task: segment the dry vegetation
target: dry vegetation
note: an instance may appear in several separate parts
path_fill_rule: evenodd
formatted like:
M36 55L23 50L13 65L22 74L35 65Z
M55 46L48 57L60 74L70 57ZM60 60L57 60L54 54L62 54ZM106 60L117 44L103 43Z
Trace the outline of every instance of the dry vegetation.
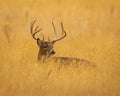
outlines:
M0 96L120 96L120 49L120 0L74 0L18 0L0 0ZM60 71L58 71L58 64L51 62L45 64L41 64L37 62L37 58L38 48L36 42L32 38L29 29L31 20L38 18L40 26L44 28L43 32L47 38L48 35L52 40L53 36L53 32L51 22L54 21L57 27L58 32L60 32L60 22L62 21L67 32L67 37L56 44L54 48L57 52L55 56L63 56L80 58L88 60L95 63L96 67L80 65L79 67L68 66L66 67L62 67ZM47 77L50 71L51 75Z

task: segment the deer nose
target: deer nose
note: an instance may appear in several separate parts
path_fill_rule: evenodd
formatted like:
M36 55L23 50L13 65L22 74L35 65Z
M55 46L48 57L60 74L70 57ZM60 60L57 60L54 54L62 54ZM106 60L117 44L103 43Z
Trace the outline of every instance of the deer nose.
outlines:
M55 54L55 52L56 51L52 50L51 54Z
M49 55L54 55L55 53L54 49L53 51L52 49L49 53Z

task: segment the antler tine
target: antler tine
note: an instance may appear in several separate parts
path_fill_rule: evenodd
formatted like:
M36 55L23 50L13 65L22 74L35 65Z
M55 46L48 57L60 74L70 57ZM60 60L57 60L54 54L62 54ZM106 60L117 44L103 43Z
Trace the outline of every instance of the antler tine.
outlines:
M31 35L33 35L33 25L34 25L36 21L35 19L32 23L31 21L30 32L31 30Z
M32 34L33 39L37 40L37 38L35 38L35 36L39 31L44 30L42 28L36 31L36 32Z
M63 38L66 37L67 34L65 30L64 31L63 23L61 22L62 34L63 35L64 34Z
M37 30L39 26L38 25L35 29L36 32Z
M48 40L50 43L50 39L48 35Z
M37 38L35 38L36 33L37 33L43 29L41 28L42 29L38 29L39 26L38 26L34 29L33 27L36 21L36 18L31 24L30 31L31 29L31 34L33 38L33 39L37 40ZM33 32L34 32L34 33L33 34Z
M66 33L64 30L63 23L61 22L62 34L63 36L63 33ZM65 34L65 35L66 35L67 34Z
M57 36L56 29L54 23L52 22L53 27L54 31L55 39Z
M53 40L52 42L55 43L55 42L60 40L66 37L67 34L65 30L64 29L62 21L61 24L62 32L62 36L60 36L60 37Z

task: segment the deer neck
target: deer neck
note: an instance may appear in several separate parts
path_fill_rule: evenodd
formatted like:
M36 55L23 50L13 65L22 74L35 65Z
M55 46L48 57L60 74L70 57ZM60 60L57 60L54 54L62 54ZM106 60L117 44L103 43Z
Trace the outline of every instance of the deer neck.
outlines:
M48 57L48 52L47 52L43 50L39 50L38 56L38 60L43 60L48 59L49 55Z

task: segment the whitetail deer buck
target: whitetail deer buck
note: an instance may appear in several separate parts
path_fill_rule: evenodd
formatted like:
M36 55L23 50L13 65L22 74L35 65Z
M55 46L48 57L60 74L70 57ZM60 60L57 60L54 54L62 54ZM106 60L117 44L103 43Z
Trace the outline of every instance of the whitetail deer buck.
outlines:
M60 37L55 39L51 41L50 40L48 36L48 41L45 41L44 38L44 34L43 36L43 40L42 40L39 38L37 38L35 37L36 33L37 33L43 29L39 29L38 26L34 28L33 27L36 21L35 19L31 24L31 32L33 39L37 40L37 44L39 47L38 60L44 60L49 58L50 56L55 54L55 52L53 48L53 46L55 42L60 40L64 38L65 36L66 38L66 32L64 30L63 25L61 22L62 32L62 36L60 36ZM53 21L52 24L54 29L54 33L56 36L56 31Z
M36 20L35 20L31 23L31 27L30 28L33 39L35 39L37 42L37 44L39 47L38 60L42 60L43 61L47 59L48 61L48 57L49 58L55 61L55 62L59 61L60 63L64 63L63 62L67 64L70 64L68 63L73 62L77 64L80 63L90 64L92 62L86 61L88 60L74 58L64 57L50 57L55 54L55 52L53 48L53 47L55 43L56 42L60 40L61 40L66 37L67 34L65 30L64 29L62 22L61 21L62 35L61 36L57 38L56 33L57 35L56 30L54 23L52 21L53 30L54 28L55 40L54 38L51 42L48 36L48 41L45 41L44 38L44 34L43 36L43 40L39 39L41 38L36 38L35 35L42 30L42 27L40 30L38 25L37 27L36 25L35 29L34 27Z

